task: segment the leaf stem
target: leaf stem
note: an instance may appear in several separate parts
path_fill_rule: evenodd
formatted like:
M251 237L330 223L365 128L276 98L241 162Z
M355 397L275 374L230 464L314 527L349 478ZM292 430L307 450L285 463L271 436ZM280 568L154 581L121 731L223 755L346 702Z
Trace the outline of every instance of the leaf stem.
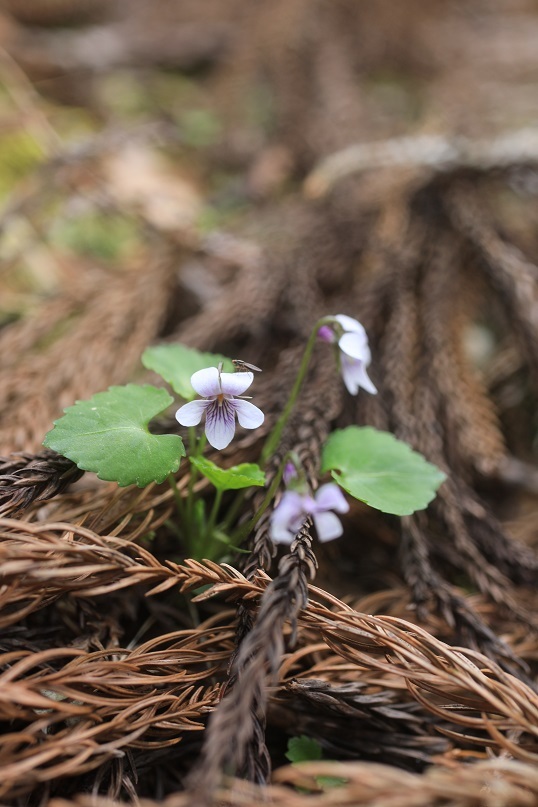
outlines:
M326 316L317 321L313 328L305 348L302 359L296 379L287 402L282 413L268 437L261 454L260 463L263 466L272 455L279 444L283 430L288 420L301 388L307 372L313 350L315 345L318 332L322 326L333 322L334 318L330 316Z
M170 474L167 478L173 493L177 511L181 523L182 533L186 538L188 544L189 542L188 537L190 532L189 525L190 524L186 510L186 504L181 493L178 488L176 479L174 474Z
M214 529L216 522L221 503L224 490L217 487L214 500L208 519L206 533L206 538L210 537Z
M286 464L293 452L287 452L282 461L261 505L252 518L247 524L243 524L233 535L233 543L239 547L254 528L270 504L280 484Z
M194 497L194 487L199 475L198 469L191 462L191 468L189 478L187 500L187 515L190 527L193 523ZM198 439L195 427L189 427L189 440L190 456L196 457L201 456L206 443L205 433Z
M240 510L245 498L245 490L238 490L234 499L228 508L225 516L221 524L222 530L228 530Z

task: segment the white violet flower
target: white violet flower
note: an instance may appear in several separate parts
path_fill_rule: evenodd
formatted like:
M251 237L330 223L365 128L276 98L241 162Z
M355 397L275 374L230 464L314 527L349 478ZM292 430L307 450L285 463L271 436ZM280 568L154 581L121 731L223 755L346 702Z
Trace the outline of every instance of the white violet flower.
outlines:
M332 540L342 535L344 529L339 519L332 511L343 513L349 511L349 506L340 488L335 483L329 483L320 487L313 497L309 492L303 493L293 490L286 491L272 514L270 532L272 540L276 543L291 544L299 531L307 516L312 516L319 540L323 542Z
M226 448L234 437L236 425L235 415L243 428L252 429L259 427L264 422L264 414L258 407L240 397L249 387L253 380L253 372L242 372L230 373L220 372L216 366L196 371L191 378L191 383L194 389L203 398L183 405L176 413L176 418L182 426L194 426L199 424L204 414L206 415L205 430L208 441L212 447L220 450Z
M377 390L367 373L366 369L371 361L371 354L365 329L358 321L346 315L337 315L333 317L334 323L323 325L318 332L318 337L324 341L332 343L338 342L339 352L339 361L342 378L347 389L352 395L356 395L361 387L371 394L376 394Z

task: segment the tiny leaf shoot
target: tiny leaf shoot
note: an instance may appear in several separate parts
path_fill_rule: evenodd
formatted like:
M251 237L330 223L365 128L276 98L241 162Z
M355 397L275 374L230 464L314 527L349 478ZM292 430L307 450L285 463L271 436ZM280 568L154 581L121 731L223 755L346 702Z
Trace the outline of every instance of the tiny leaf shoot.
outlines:
M321 745L314 739L305 735L291 737L288 741L287 751L285 756L293 764L304 762L321 760L323 756ZM321 788L328 788L339 787L346 783L346 780L340 777L326 776L315 776L316 782Z

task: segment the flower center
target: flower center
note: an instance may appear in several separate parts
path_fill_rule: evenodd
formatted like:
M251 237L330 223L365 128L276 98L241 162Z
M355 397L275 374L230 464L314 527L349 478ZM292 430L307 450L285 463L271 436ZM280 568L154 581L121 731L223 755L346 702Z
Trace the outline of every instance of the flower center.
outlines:
M217 395L218 406L222 406L224 399L224 395L225 394L221 393Z

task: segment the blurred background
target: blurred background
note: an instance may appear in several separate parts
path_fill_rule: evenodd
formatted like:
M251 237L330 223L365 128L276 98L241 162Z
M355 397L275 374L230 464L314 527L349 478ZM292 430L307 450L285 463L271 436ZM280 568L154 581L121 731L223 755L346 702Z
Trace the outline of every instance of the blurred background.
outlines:
M132 376L147 342L178 334L194 343L235 342L250 354L266 352L267 334L289 341L305 319L305 299L343 297L351 287L350 272L364 277L387 248L402 259L414 225L432 227L426 216L442 219L438 195L419 191L463 170L476 191L484 188L495 229L532 255L536 253L537 136L538 8L533 0L374 2L278 2L158 0L2 0L0 7L0 198L2 202L0 254L0 444L3 450L36 450L52 419L70 402ZM477 309L462 334L474 362L489 362L499 341L499 324ZM220 337L196 319L189 330L180 324L213 307L221 293L234 286L233 299L244 296L243 323L220 321ZM343 163L325 165L324 158L361 143L367 147L359 154L344 154ZM509 388L501 402L507 409L526 392ZM478 278L473 291L480 307L490 306ZM502 139L515 133L524 137L511 146ZM404 221L412 206L416 212L413 224ZM348 312L358 314L358 299ZM528 431L519 440L528 446Z

